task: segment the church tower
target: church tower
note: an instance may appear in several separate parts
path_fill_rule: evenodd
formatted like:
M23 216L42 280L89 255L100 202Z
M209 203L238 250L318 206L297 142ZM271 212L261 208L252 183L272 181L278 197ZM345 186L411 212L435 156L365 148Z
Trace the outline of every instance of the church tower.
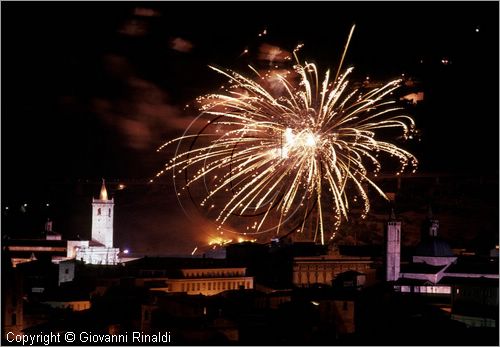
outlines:
M427 220L423 223L421 231L421 240L422 242L430 240L437 237L438 236L439 224L439 220L435 218L434 218L431 205L429 205L428 210Z
M386 246L386 281L397 281L399 277L400 273L400 263L401 241L401 222L396 219L394 212L394 210L392 210L390 219L387 224L386 237L385 236Z
M103 178L99 199L93 199L92 204L92 239L100 243L105 247L112 248L113 246L113 229L114 199L109 200L104 180Z

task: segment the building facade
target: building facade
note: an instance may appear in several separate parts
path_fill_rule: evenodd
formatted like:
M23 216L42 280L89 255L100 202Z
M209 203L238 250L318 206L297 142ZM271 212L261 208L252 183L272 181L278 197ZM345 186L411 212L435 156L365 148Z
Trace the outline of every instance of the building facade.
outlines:
M357 271L361 273L367 273L372 272L372 266L373 262L370 257L354 257L338 255L326 255L324 256L300 257L295 257L293 261L293 285L299 287L308 287L315 284L332 285L332 281L340 274L349 271Z
M189 295L214 295L227 290L254 289L254 284L253 277L246 276L246 268L232 268L201 268L181 269L181 274L180 278L165 278L166 287L151 289L170 292L185 293Z
M114 199L109 200L107 190L103 179L99 199L92 199L92 240L88 244L83 243L79 244L74 244L72 248L68 247L68 254L71 252L75 254L75 258L89 264L104 265L116 265L119 261L119 249L113 247L113 230L114 208Z
M396 220L394 212L392 210L391 217L387 225L386 234L386 254L385 263L386 281L395 281L399 278L400 272L400 264L401 242L401 221Z

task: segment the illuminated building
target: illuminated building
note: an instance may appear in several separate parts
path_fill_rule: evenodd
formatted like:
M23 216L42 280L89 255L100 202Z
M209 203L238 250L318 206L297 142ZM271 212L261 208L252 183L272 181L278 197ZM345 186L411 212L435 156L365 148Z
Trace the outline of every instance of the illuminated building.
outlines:
M151 290L175 293L186 293L190 295L214 295L227 290L254 289L254 278L246 275L246 268L232 265L221 259L187 258L145 258L131 261L126 263L131 275L135 277L135 285L149 287Z
M118 255L119 248L113 248L113 235L114 199L108 199L108 196L104 180L103 180L101 189L99 199L93 199L92 204L92 239L89 241L68 241L68 257L73 257L86 263L102 265L116 265L119 261Z
M371 268L374 261L369 257L363 257L336 255L323 255L325 256L301 257L295 257L293 261L293 285L300 287L308 287L315 284L319 284L332 285L332 281L340 274L349 271L357 271L366 274L375 272Z
M451 297L451 318L463 322L468 326L477 327L498 327L499 274L498 265L498 257L462 256L455 256L446 242L438 237L439 220L433 218L431 210L424 228L421 242L417 247L411 263L402 264L398 279L394 282L394 288L396 292L420 295L430 295L446 297Z
M400 272L400 262L401 240L401 222L396 220L395 215L392 209L391 219L388 223L386 233L386 276L386 281L395 281L399 278Z
M13 267L15 267L19 264L29 262L40 259L41 260L50 260L55 263L65 258L67 251L66 241L61 240L61 234L57 233L52 230L52 221L48 220L45 225L45 237L36 239L13 239L7 238L4 240L4 244L9 252L10 259L12 263Z
M13 267L15 267L19 264L33 261L35 260L48 259L55 263L65 258L67 251L66 241L60 240L34 239L20 239L16 240L4 240L5 243L10 255Z
M253 277L249 277L245 275L246 269L233 267L234 268L207 268L181 269L182 278L171 278L167 280L168 292L184 292L191 295L201 294L206 295L214 295L227 290L248 289L253 289Z

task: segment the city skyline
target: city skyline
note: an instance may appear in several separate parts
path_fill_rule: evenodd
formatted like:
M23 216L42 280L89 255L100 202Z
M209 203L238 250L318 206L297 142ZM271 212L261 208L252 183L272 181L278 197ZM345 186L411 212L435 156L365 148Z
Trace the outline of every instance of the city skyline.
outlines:
M2 225L2 344L249 345L498 345L499 299L499 2L82 2L3 2L2 7L2 172L0 209Z
M164 142L181 134L191 119L196 116L194 98L214 90L223 82L207 65L212 65L245 71L247 63L262 68L269 64L269 51L275 48L290 52L299 43L305 44L300 53L303 60L312 59L322 69L335 69L340 59L349 29L355 23L356 29L343 66L355 66L352 81L385 81L402 76L416 80L424 92L423 104L407 107L421 133L421 141L410 145L420 162L417 174L498 175L498 106L496 100L498 93L498 51L497 19L489 4L415 4L324 3L305 8L299 2L281 6L277 3L254 6L242 4L198 4L206 10L205 15L190 10L188 4L125 4L96 7L91 5L27 6L12 3L5 6L4 28L13 28L9 35L4 30L4 68L4 84L11 87L4 91L2 156L4 167L2 178L2 205L22 206L48 203L58 225L69 235L88 232L75 221L87 220L88 211L82 209L91 194L88 189L73 209L64 206L64 212L54 211L75 197L73 186L79 181L99 182L102 177L125 182L147 182L170 157L171 153L157 154L155 149ZM192 229L197 220L173 221L171 217L182 213L167 179L162 182L165 192L156 197L135 195L121 200L146 211L156 210L151 217L161 228L142 221L136 226L142 230L158 228L152 239L162 240L162 234L179 233L179 229ZM116 185L114 193L125 195L129 186L122 191ZM133 230L123 232L126 239Z

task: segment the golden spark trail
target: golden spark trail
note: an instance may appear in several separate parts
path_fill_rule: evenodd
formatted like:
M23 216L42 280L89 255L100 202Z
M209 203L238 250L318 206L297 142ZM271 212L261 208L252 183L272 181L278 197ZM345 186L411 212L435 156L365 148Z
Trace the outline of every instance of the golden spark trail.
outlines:
M418 161L411 153L399 147L386 138L382 140L381 132L401 132L404 140L416 129L413 120L389 96L399 86L400 80L391 81L382 87L369 90L351 88L348 80L353 68L347 69L332 80L328 71L323 81L319 80L316 66L310 63L300 64L299 60L286 74L270 74L281 87L279 92L269 86L268 79L257 74L254 79L232 71L211 67L215 71L230 79L221 93L202 96L198 100L201 104L199 118L212 117L197 135L188 128L182 137L169 141L158 149L177 142L177 153L155 177L172 170L174 178L183 171L185 182L183 189L190 194L201 194L201 206L208 206L222 234L224 224L246 215L255 219L244 233L255 234L285 230L293 221L298 223L294 231L304 231L306 218L313 218L319 240L325 244L328 234L334 235L342 221L348 218L350 206L360 197L363 210L361 217L364 218L370 209L367 187L371 188L387 200L384 193L372 179L382 170L381 157L394 160L398 165L400 174L409 165L415 171ZM185 151L180 150L182 142L191 146ZM333 227L328 225L327 220L334 220ZM338 70L343 64L345 49ZM352 29L346 47L352 36Z

